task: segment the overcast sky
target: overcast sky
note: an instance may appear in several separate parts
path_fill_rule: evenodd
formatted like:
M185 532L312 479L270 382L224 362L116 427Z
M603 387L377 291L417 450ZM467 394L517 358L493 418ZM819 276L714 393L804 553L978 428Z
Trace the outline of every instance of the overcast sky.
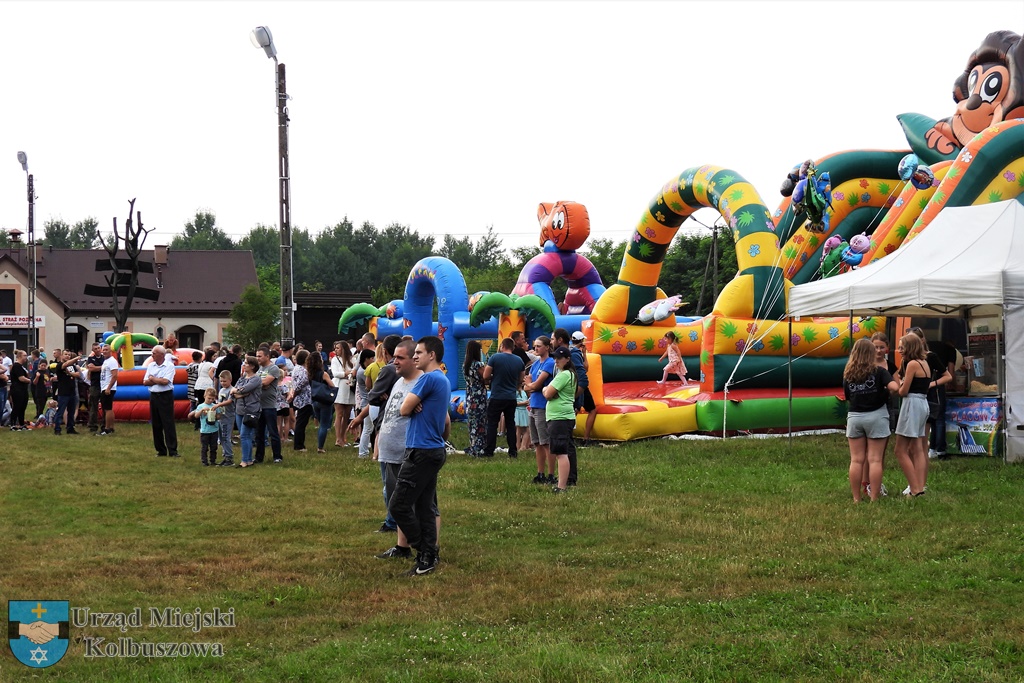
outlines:
M771 209L779 203L778 185L794 163L846 149L906 149L896 114L913 111L941 119L953 113L952 83L987 33L1001 29L1024 31L1024 4L1018 0L957 2L583 2L37 2L0 2L5 101L0 141L0 227L26 229L25 178L15 154L24 149L36 181L36 231L53 216L71 223L93 215L107 232L115 215L122 224L132 196L152 234L146 246L168 242L199 209L215 212L218 225L236 240L258 223L278 226L277 143L273 62L248 41L253 26L268 25L287 71L291 121L292 225L316 232L345 218L382 227L397 221L423 234L479 237L492 225L510 248L536 243L538 202L575 199L589 207L593 236L624 240L660 186L689 167L709 163L730 167L753 183Z

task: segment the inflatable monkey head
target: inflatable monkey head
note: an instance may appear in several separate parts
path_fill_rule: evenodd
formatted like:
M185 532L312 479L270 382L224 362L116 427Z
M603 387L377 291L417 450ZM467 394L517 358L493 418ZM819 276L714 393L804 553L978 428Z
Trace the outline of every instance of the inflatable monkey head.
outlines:
M1024 42L1019 34L1007 30L990 33L969 59L965 71L954 81L953 94L957 112L948 120L953 134L960 146L966 145L974 136L993 125L1009 119L1024 117Z

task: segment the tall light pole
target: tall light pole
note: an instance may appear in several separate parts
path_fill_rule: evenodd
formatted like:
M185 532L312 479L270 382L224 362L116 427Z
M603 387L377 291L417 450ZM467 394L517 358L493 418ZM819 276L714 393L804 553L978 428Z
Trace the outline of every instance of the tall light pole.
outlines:
M17 152L17 158L27 175L28 221L28 241L27 239L30 282L28 293L28 345L30 349L38 347L37 330L35 321L37 277L36 256L36 243L34 235L34 179L32 174L28 172L27 155L22 151Z
M288 119L285 64L278 62L276 50L270 30L263 25L252 30L250 38L253 45L263 49L268 57L274 60L276 67L276 94L278 117L279 163L279 215L281 250L280 259L281 319L281 342L294 342L294 320L292 258L292 242L290 212L290 184L288 138Z

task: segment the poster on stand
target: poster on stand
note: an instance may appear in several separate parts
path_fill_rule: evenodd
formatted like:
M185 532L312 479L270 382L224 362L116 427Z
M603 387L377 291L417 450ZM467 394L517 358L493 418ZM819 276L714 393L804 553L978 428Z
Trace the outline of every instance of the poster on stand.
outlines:
M1000 431L1003 419L1001 399L997 397L952 397L947 399L946 422L947 452L968 455L983 455L992 456L1001 453L1002 445Z

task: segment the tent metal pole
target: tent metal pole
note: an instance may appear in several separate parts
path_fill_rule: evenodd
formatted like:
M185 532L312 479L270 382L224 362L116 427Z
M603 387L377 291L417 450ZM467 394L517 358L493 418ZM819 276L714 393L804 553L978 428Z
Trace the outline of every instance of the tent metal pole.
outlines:
M788 348L788 410L789 432L789 442L790 450L792 450L793 440L793 364L792 341L792 328L793 320L791 315L788 319L788 337L789 341Z
M1000 391L999 394L1002 414L1003 434L1002 445L1003 443L1003 460L1006 465L1007 459L1008 446L1007 442L1008 434L1006 414L1005 365L1005 360L1002 348L1005 345L1000 343L1001 338L1005 344L1006 325L1005 312L1005 299L1001 310L1001 333L995 335L996 339L996 361L997 385Z

